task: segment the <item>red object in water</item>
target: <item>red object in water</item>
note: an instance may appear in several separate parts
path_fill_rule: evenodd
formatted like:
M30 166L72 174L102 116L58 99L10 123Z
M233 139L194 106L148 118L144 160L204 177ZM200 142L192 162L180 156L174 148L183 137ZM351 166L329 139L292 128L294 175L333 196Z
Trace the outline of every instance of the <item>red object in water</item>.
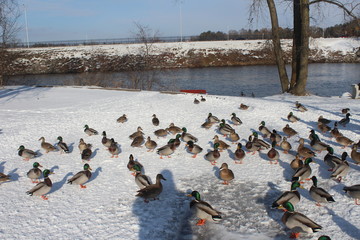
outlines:
M180 92L193 93L206 94L206 90L202 90L200 89L198 90L180 90Z

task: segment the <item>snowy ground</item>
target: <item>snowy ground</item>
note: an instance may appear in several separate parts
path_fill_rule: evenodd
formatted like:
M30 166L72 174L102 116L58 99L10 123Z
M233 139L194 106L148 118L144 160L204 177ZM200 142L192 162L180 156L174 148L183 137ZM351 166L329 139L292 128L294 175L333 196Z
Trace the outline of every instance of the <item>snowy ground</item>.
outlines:
M351 109L351 122L346 128L340 127L341 133L357 142L360 138L360 105L358 100L340 98L304 97L281 95L263 98L229 97L211 95L205 96L208 101L193 105L194 95L188 94L171 95L154 92L130 92L68 87L54 88L37 88L21 86L0 90L0 172L11 175L12 182L1 183L0 193L2 197L0 225L1 239L187 239L286 239L290 232L281 223L282 211L271 209L271 203L284 191L289 190L293 172L289 165L295 154L300 136L306 139L306 146L310 146L308 138L310 129L315 129L322 140L334 147L337 157L344 151L329 135L319 133L315 125L320 115L334 121L342 119L341 109L347 107ZM212 140L217 131L217 125L208 130L200 127L209 112L230 122L230 116L234 111L245 124L235 127L244 145L251 132L257 129L262 119L270 129L276 129L283 135L282 129L288 122L286 116L291 111L301 118L300 122L289 124L300 133L289 140L293 147L289 154L281 153L279 164L270 164L266 157L266 151L253 155L247 155L243 164L234 164L232 157L236 148L233 144L230 150L222 152L217 165L213 166L204 159L204 154L213 148ZM334 239L360 239L360 207L342 191L342 187L360 183L359 167L348 157L351 168L344 182L338 183L331 179L323 160L324 152L317 155L312 163L313 175L318 176L319 184L333 195L336 202L318 208L307 192L311 183L305 183L305 189L300 190L302 198L296 209L324 227L322 231L312 235L303 235L300 239L317 239L322 233ZM160 159L156 152L147 152L145 148L132 148L128 136L141 126L146 136L151 136L162 147L173 135L158 139L152 133L159 128L166 128L172 122L178 126L187 128L189 132L199 138L198 144L205 149L195 160L184 148L185 144L181 144L171 158ZM154 180L157 173L162 173L167 180L163 182L164 189L159 200L146 203L135 195L138 188L126 166L130 153L144 165L146 174ZM197 219L189 213L190 198L185 195L194 190L199 191L203 199L223 213L223 220L218 223L208 223L203 227L195 226ZM35 185L25 176L35 160L56 174L50 175L53 185L47 201L35 196L31 197L24 193ZM77 146L80 138L93 145L94 152L90 163L93 175L85 190L66 183L68 179L82 169L83 164ZM100 131L105 131L121 145L120 158L112 158L101 142L101 135L88 137L82 130L85 124ZM60 134L73 151L69 154L45 153L41 148L38 139L43 136L49 142L55 144ZM235 175L235 180L228 186L222 184L218 176L219 168L222 162L227 162ZM26 162L17 155L17 149L21 145L39 152L41 156ZM304 113L298 112L294 106L296 100L308 107L309 111ZM117 123L116 119L125 113L130 120L123 124ZM160 118L160 127L153 126L151 120L154 113ZM239 110L240 102L249 105L249 111ZM351 149L347 147L346 151L350 154Z

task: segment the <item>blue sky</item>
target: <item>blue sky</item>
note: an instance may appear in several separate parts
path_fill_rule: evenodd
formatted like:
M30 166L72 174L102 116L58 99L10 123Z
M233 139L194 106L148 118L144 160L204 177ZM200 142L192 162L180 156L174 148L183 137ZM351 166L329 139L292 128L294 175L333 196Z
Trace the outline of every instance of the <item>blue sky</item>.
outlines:
M29 39L30 42L37 41L70 40L122 38L133 37L136 30L134 21L158 32L160 36L180 36L181 32L183 36L197 35L205 31L221 31L246 29L269 28L270 26L268 19L267 10L257 18L253 19L252 24L248 21L250 0L184 0L180 1L174 0L21 0L26 7ZM326 10L322 19L316 22L316 25L323 27L342 22L342 14ZM282 5L278 11L282 27L292 27L292 19L289 14L291 10ZM20 41L26 41L25 10L19 22L24 28L19 34ZM182 32L180 26L182 22Z

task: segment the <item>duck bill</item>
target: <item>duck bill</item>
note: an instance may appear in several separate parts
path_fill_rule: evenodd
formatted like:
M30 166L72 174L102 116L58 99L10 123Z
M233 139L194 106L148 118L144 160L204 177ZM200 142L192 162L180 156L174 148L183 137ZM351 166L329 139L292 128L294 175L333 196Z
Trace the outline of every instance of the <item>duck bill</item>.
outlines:
M188 197L192 197L192 195L190 194L185 195Z

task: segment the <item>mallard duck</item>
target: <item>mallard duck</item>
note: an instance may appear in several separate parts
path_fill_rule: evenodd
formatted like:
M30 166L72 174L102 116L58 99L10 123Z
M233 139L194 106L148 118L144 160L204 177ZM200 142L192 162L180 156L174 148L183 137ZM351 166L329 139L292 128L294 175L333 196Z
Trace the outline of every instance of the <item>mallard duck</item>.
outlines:
M232 131L236 131L228 124L226 124L224 119L222 119L218 129L219 132L225 136L230 134Z
M143 144L144 140L144 139L143 135L141 135L136 137L135 137L132 142L131 145L133 147L142 147L141 145Z
M219 175L220 175L220 179L224 181L223 183L224 185L228 185L230 181L234 179L234 175L233 171L228 168L228 164L226 163L222 163L222 166L221 164Z
M259 130L263 135L264 138L266 138L270 136L271 135L271 131L265 126L265 121L263 121L260 123Z
M201 99L200 100L201 102L205 102L207 100L202 96L200 96Z
M153 198L154 200L158 199L158 197L162 191L163 189L163 187L161 183L161 180L166 180L163 176L162 174L157 174L156 178L156 182L155 184L151 184L137 191L138 193L136 196L144 198L144 202L148 203L149 202L148 198Z
M234 144L236 144L240 139L239 135L234 131L232 131L229 136L229 140Z
M355 203L356 205L360 205L360 203L358 203L358 201L360 198L360 184L356 184L358 185L348 186L350 187L345 186L343 189L347 194L348 192L348 195L355 199Z
M7 175L5 174L0 172L0 182L4 182L11 181L10 176L11 175Z
M312 159L310 158L306 158L304 165L296 170L292 177L292 181L300 181L298 182L303 183L302 179L303 180L310 180L309 178L310 174L311 176L312 170L310 166L311 161L312 163Z
M299 121L300 120L297 116L293 115L293 112L290 112L287 116L287 118L289 121L294 123L295 122Z
M294 129L289 126L289 124L285 124L287 125L283 128L283 131L289 138L297 134L298 134L298 132L294 130Z
M55 151L58 149L56 148L51 144L47 142L45 142L45 138L43 137L42 137L38 140L41 141L41 147L47 152L45 153L49 153L51 151Z
M181 134L177 134L175 138L176 139L170 139L168 142L169 145L172 141L173 143L176 149L177 148L179 147L181 143L180 138L181 138Z
M313 176L312 178L313 184L309 190L310 196L316 201L316 205L321 207L321 203L328 203L335 202L335 201L331 195L325 190L322 188L317 187L317 180L316 176Z
M283 137L283 139L281 143L280 142L280 146L283 150L283 152L287 154L292 148L291 144L288 142L286 137Z
M98 131L94 130L96 129L91 128L90 129L88 125L85 125L84 127L84 131L88 136L97 135L98 135Z
M155 131L154 130L154 134L159 138L160 137L166 137L168 133L165 129L159 129Z
M295 105L297 109L301 112L303 112L307 111L307 108L297 101L296 101Z
M151 140L150 136L148 136L147 139L146 143L145 141L145 146L148 150L148 152L151 151L155 151L153 150L157 147L157 143L155 141Z
M253 134L254 138L252 140L253 142L261 145L261 150L266 149L268 149L272 146L266 142L265 141L258 138L258 133L254 131Z
M344 158L340 159L342 160L333 170L333 174L332 172L331 178L337 179L339 183L340 182L341 182L346 175L350 169L348 162L346 161L347 153L346 153L344 157Z
M290 229L293 229L297 231L300 231L308 233L313 233L321 230L322 228L321 226L313 221L303 214L294 211L294 206L289 202L287 202L282 205L287 209L282 218L282 223L283 221L284 225ZM300 234L301 233L297 232L291 234L291 238L298 238Z
M80 171L72 177L66 182L69 184L76 184L80 186L80 188L85 188L87 187L83 184L85 183L90 179L92 175L91 170L92 170L90 166L86 162L83 167L83 171Z
M49 177L49 174L53 174L52 173L50 170L46 169L43 171L44 181L37 184L30 190L26 192L28 195L33 196L33 195L37 196L41 196L42 199L47 200L48 200L47 196L45 195L51 190L52 186L52 182Z
M189 133L188 133L186 128L184 126L182 129L183 132L181 136L181 139L185 142L191 141L196 142L198 141L198 139Z
M349 108L345 108L341 110L342 114L346 114L351 110Z
M141 190L142 189L150 185L149 177L143 174L142 175L141 169L138 165L134 165L135 175L135 182L138 186Z
M83 151L84 150L87 148L87 145L82 138L80 138L78 147L81 155Z
M325 124L328 124L332 121L325 118L321 115L320 117L319 115L318 122Z
M242 110L246 110L250 107L246 105L241 103L239 108Z
M199 218L200 218L196 225L200 226L204 225L207 221L218 221L222 219L221 214L220 216L221 213L213 208L210 204L204 201L202 201L199 192L195 191L194 191L188 196L196 198L190 202L190 208L193 213Z
M220 152L229 148L231 146L229 145L223 141L219 139L218 135L215 135L213 139L214 140L214 144L217 143L219 143L218 150L219 148Z
M207 121L212 123L216 123L220 122L219 118L213 115L211 114L213 113L209 113L207 119Z
M159 123L159 119L155 116L157 115L155 114L152 115L153 119L152 117L152 122L154 126L158 126L160 122Z
M355 142L350 139L344 136L339 136L337 137L336 138L336 142L340 144L341 146L342 144L342 148L345 148L349 146L350 145L355 144L353 143Z
M134 160L134 158L132 154L130 154L129 159L127 166L128 170L134 172L131 174L135 176L135 172L137 171L136 169L140 168L140 172L143 167L143 165L139 162ZM139 167L135 169L135 166L137 166Z
M188 141L186 146L189 152L195 154L192 157L192 158L196 158L197 154L200 154L198 153L202 152L203 149L199 146L197 144L193 144L195 143L191 141Z
M337 122L334 123L334 127L330 132L331 136L337 138L335 137L343 136L343 134L339 132L338 128L337 127Z
M237 144L237 149L235 150L234 155L235 164L241 164L243 163L243 159L244 159L246 155L244 150L242 148L242 144L240 143Z
M241 118L237 117L235 113L233 113L231 114L232 118L231 116L231 121L232 121L234 125L241 125L243 122L239 119Z
M245 147L248 151L248 152L252 152L252 156L253 155L257 152L255 151L260 151L262 146L258 143L253 141L253 135L250 135L246 144Z
M327 125L320 122L318 122L317 125L318 129L323 133L325 133L331 130L331 129L332 128Z
M109 153L112 155L111 158L118 158L119 152L120 154L120 149L117 143L118 142L115 142L114 138L111 138L111 144L109 148L108 149Z
M18 155L24 158L24 160L29 161L29 159L31 159L37 156L37 153L29 149L26 149L22 144L18 149Z
M195 104L199 104L200 102L196 97L193 102Z
M117 122L122 123L126 122L128 120L126 114L124 114L118 118L117 121Z
M163 156L168 156L166 157L171 158L171 156L169 155L173 154L176 148L174 142L176 140L172 139L171 139L168 144L164 146L157 149L157 154L161 155L160 156L160 159L163 159Z
M219 145L219 143L215 143L214 146L214 150L212 151L208 151L210 152L206 153L205 158L206 160L210 161L212 165L214 165L218 162L215 161L220 158L220 153L218 149Z
M315 132L315 130L311 129L310 132L309 136L309 140L312 141L314 139L320 139L318 136Z
M133 140L135 137L142 135L143 135L145 134L141 131L143 130L139 125L137 128L137 131L130 135L129 138Z
M282 138L280 134L279 135L275 129L273 129L272 133L270 135L270 141L273 142L275 141L277 146L278 144L279 146L279 144L282 140Z
M90 144L86 144L86 148L82 150L84 151L81 152L81 159L84 161L90 161L90 160L92 153L92 149L91 151L92 145Z
M106 131L103 131L102 134L103 138L102 136L102 141L101 141L102 143L106 148L110 147L111 143L111 139L107 138Z
M299 202L301 198L300 194L297 190L297 188L303 188L299 182L297 181L293 181L291 184L291 186L290 191L286 191L281 194L279 198L272 203L272 208L283 208L283 204L286 202L289 202L295 205Z
M304 146L304 140L305 139L301 138L299 140L299 145L297 151L300 156L304 158L310 158L316 156L315 154L316 153L312 151L308 148Z
M65 153L69 153L69 149L66 143L64 141L63 143L63 138L60 136L56 139L59 140L58 144L56 144L60 147L61 151Z
M296 170L299 168L303 167L304 163L300 157L299 154L296 154L295 159L292 160L290 164L290 166L293 170L297 171Z
M350 122L350 118L351 114L349 113L347 113L345 118L342 119L337 123L344 127L346 127L346 125Z
M316 134L314 134L310 143L310 145L312 148L320 153L325 150L329 147L330 147L329 145L322 142Z
M165 129L167 131L174 135L178 133L181 133L182 131L183 130L179 127L174 125L174 123L170 123L169 127Z
M214 123L209 121L205 121L201 126L203 128L208 129L212 127Z
M274 164L278 164L278 160L280 155L279 156L279 152L275 149L276 143L274 140L272 143L272 148L268 151L267 156L269 158L270 162L270 164L273 164L273 161L275 161Z
M38 168L41 167L42 167L38 162L34 162L33 164L33 168L28 171L27 173L27 177L31 179L32 183L39 183L39 180L37 179L40 179L42 175L42 170Z
M352 159L356 164L360 164L360 152L357 152L358 147L355 143L352 147L352 150L350 155Z
M346 153L348 152L343 152L341 158L339 158L333 155L334 153L332 146L327 148L328 153L325 155L324 159L324 163L330 167L331 168L327 170L329 171L333 171L333 169L334 169L345 160L348 154Z

